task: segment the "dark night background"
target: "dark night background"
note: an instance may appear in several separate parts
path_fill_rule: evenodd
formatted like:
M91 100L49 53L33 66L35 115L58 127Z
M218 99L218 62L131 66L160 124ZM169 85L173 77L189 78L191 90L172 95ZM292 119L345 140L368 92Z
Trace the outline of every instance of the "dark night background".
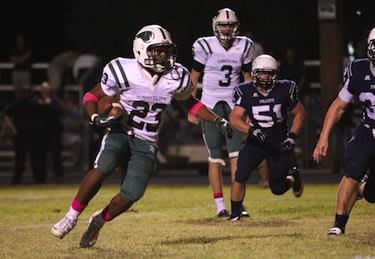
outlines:
M136 32L146 24L159 24L169 30L178 46L178 61L190 69L192 59L191 46L198 37L212 35L212 19L219 9L226 7L233 8L240 20L240 34L243 35L248 29L253 32L256 40L262 44L266 53L274 55L279 60L287 46L292 46L303 60L324 60L321 66L310 68L308 78L313 82L322 82L322 88L313 88L316 92L315 99L311 98L310 117L303 138L304 143L300 159L306 168L315 168L316 164L311 159L312 148L315 143L322 113L327 105L336 94L336 79L340 55L347 55L340 50L346 50L349 42L365 41L369 30L375 26L373 11L374 0L336 0L341 6L337 12L338 18L333 21L318 21L318 2L331 0L180 0L169 0L68 0L54 1L38 0L12 0L3 4L0 20L1 40L0 62L9 62L11 51L15 44L16 35L21 32L25 34L32 48L34 62L49 62L59 53L69 50L75 50L84 53L93 53L103 57L102 64L118 56L133 57L132 44ZM332 38L327 32L327 25L335 25L335 32L342 30L342 39ZM102 68L97 70L98 76L92 76L92 81L85 85L91 87L96 84ZM326 77L321 77L320 68L324 67ZM334 56L334 62L326 62L330 56ZM321 49L324 56L320 57L320 46L325 47ZM320 39L320 30L326 39ZM341 162L336 158L335 165ZM337 53L334 48L339 44L343 46L337 46ZM40 83L39 78L33 82ZM2 80L5 81L2 73Z
M178 61L190 68L191 60L191 45L198 36L212 35L211 20L220 8L226 7L233 8L241 21L240 32L244 33L247 29L254 31L255 39L263 44L265 51L279 57L283 49L288 45L294 46L303 59L319 59L319 24L317 12L317 0L257 0L207 1L183 0L176 1L166 0L159 1L139 0L100 0L26 1L14 0L7 3L8 9L2 8L1 22L2 40L2 50L0 54L0 62L8 62L17 32L24 32L29 40L33 50L33 54L35 62L48 62L58 53L65 50L71 49L98 54L108 60L118 56L132 57L132 41L135 34L140 28L147 24L158 23L169 30L178 46ZM375 25L375 21L370 20L371 1L361 0L354 1L343 1L343 47L349 40L356 41L363 39L368 30ZM361 10L361 17L356 14L357 10Z

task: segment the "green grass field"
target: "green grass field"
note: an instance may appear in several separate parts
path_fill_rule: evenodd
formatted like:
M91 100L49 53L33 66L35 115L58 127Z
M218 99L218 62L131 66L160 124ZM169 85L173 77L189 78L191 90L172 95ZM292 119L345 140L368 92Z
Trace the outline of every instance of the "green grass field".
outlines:
M248 185L245 204L252 217L236 222L229 222L215 217L215 210L209 186L170 186L150 185L143 199L136 204L127 212L105 225L95 246L89 249L79 249L80 237L85 230L88 219L93 212L103 207L118 190L117 186L105 184L82 215L75 229L61 241L50 234L50 227L65 214L76 191L78 186L47 185L42 186L0 187L0 258L320 258L375 258L375 208L363 200L357 203L353 211L344 236L336 237L326 235L333 221L337 185L306 185L304 195L299 199L294 198L291 191L282 196L275 196L267 189L260 188L256 185ZM225 190L227 205L229 209L229 186Z

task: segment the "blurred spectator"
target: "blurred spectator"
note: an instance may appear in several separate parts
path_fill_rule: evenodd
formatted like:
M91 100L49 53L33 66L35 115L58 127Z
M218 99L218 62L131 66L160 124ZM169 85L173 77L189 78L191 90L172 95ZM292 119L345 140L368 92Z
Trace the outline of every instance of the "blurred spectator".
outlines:
M47 172L49 154L51 154L53 170L56 183L62 183L64 178L62 166L62 136L63 126L62 122L63 116L63 106L61 101L52 90L48 82L43 82L40 86L40 95L38 99L38 110L41 122L41 129L38 135L34 137L39 138L38 143L39 151L37 155L38 163L40 163L41 167L37 173L38 177L41 181L45 181Z
M10 59L14 66L12 73L12 83L15 89L20 89L25 87L31 84L31 74L32 52L31 47L27 44L26 39L24 34L21 33L16 36L16 43L15 47L12 52Z
M354 47L354 55L353 59L356 59L367 58L368 44L367 39L368 41L368 35L369 31L367 30L365 30L362 36L355 42Z
M40 122L37 115L37 105L36 100L32 97L31 86L27 85L24 87L16 90L16 101L5 110L4 122L11 131L13 136L13 146L15 154L14 174L13 175L12 184L20 184L22 181L23 174L25 170L25 166L28 154L31 164L31 166L35 182L39 183L44 181L38 177L38 173L40 170L40 166L36 157L38 152L37 147L37 138L34 137L39 134L40 128Z
M74 82L81 85L87 80L90 75L91 69L100 61L99 57L93 54L82 54L78 56L73 65L73 74Z
M362 58L366 58L367 56L367 43L366 39L363 39L363 40L356 42L354 48L354 58L357 59Z
M75 62L79 56L79 52L73 51L67 51L60 53L53 58L49 63L49 68L48 66L47 73L48 81L50 85L51 89L59 95L63 92L63 85L69 83L73 82L73 66Z
M4 146L9 146L10 143L11 145L11 139L13 135L13 131L9 124L5 123L5 118L4 120L5 114L5 110L7 106L7 105L1 98L0 100L0 149Z
M68 159L74 166L81 165L83 157L83 148L84 144L81 133L82 131L82 124L80 112L79 102L81 101L79 98L79 94L75 92L64 91L63 102L64 115L63 116L63 130L62 139L63 147L67 147L70 150Z
M311 91L311 93L307 94L304 99L304 104L306 108L308 114L308 118L305 123L305 125L302 130L301 136L298 141L301 148L303 147L297 155L297 159L302 159L304 163L304 168L317 168L318 164L312 158L311 154L319 137L319 128L323 122L321 116L321 104L322 102L320 92L315 91Z
M283 78L291 80L295 82L298 86L300 99L303 101L305 96L308 92L306 81L306 68L301 58L299 58L294 48L290 47L285 49L284 56L282 57L279 69L279 78Z
M302 59L298 55L296 51L293 47L290 46L285 49L284 54L280 61L279 72L279 78L283 78L294 81L297 84L299 92L299 98L304 105L306 102L306 96L308 96L309 92L308 86L306 82L306 68ZM301 137L296 144L297 148L295 149L291 157L296 165L300 163L299 159L300 159L299 155L296 151L301 150L297 147L306 145L307 140ZM304 127L301 132L302 136L306 130L312 130ZM305 106L308 112L309 107ZM314 130L311 131L314 132ZM306 152L307 151L301 151Z
M252 30L247 30L245 34L245 36L249 37L254 43L254 54L253 59L260 55L264 54L264 50L263 45L259 42L257 40Z

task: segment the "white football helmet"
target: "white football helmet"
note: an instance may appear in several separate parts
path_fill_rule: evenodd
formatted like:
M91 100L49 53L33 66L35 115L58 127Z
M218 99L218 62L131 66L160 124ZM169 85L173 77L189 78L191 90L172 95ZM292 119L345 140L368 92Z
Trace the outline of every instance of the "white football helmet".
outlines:
M368 38L368 47L367 54L369 58L372 62L375 62L375 26L370 32Z
M277 62L272 56L265 54L261 55L260 55L253 60L252 65L252 75L253 81L255 86L266 92L270 92L276 84L277 82L277 72L278 68L277 66ZM259 76L259 72L266 72L271 73L272 77L269 79L261 79Z
M174 67L176 61L177 53L177 48L176 44L172 41L170 33L165 29L158 25L147 25L137 32L133 44L133 51L135 57L142 66L153 69L157 73L161 73Z
M219 10L217 15L212 19L212 26L214 34L219 40L231 41L232 40L239 34L239 21L234 11L228 8L224 8L224 9ZM226 31L220 30L219 25L232 25L233 29Z

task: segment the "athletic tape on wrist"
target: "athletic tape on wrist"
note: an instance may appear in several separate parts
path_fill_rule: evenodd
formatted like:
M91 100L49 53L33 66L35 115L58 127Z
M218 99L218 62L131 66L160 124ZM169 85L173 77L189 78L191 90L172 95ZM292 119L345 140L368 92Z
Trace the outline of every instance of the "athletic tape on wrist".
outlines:
M93 116L92 114L90 118L91 122L94 122L94 119L98 116L100 115L96 113L93 114Z

